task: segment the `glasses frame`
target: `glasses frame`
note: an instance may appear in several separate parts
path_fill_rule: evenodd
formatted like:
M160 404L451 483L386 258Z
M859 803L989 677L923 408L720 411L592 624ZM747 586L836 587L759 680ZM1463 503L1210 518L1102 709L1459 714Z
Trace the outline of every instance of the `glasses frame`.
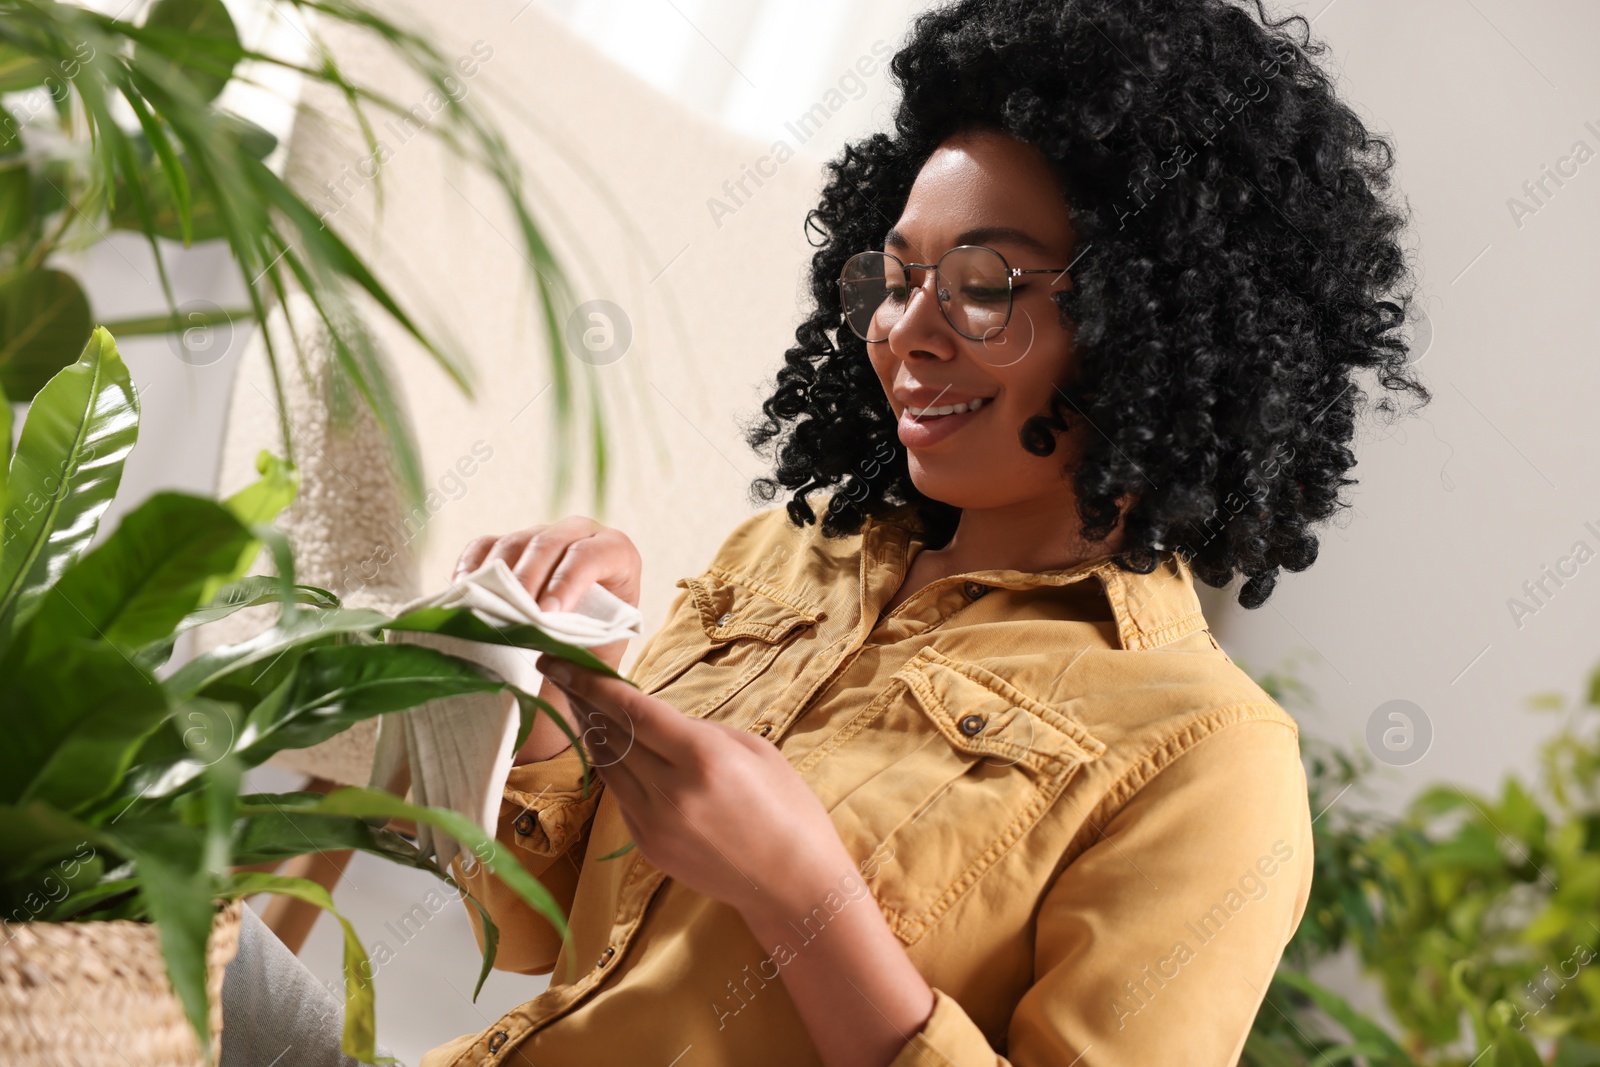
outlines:
M843 298L842 286L860 279L846 279L844 275L852 263L864 256L881 256L899 263L909 280L911 269L927 271L922 283L910 288L916 290L925 288L929 277L940 277L940 265L951 255L959 251L975 249L991 253L998 258L1004 267L1007 284L1007 305L1004 322L985 336L974 336L966 333L951 320L948 306L935 291L935 300L946 322L961 336L970 340L990 341L1008 326L1014 309L1014 278L1030 274L1050 274L1065 275L1070 268L1013 268L998 250L982 245L960 245L947 250L935 264L907 263L891 253L875 250L868 250L854 254L845 263L836 282L841 291L841 302ZM889 338L869 339L856 330L848 315L842 313L845 323L852 333L869 344L886 342ZM908 292L907 303L909 307L911 297Z

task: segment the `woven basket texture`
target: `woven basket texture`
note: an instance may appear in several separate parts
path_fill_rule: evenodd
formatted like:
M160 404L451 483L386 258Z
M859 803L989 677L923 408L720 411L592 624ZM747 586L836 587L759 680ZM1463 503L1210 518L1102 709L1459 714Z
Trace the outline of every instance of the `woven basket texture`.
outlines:
M8 1067L204 1067L194 1033L169 982L156 927L150 923L120 920L60 923L0 923L0 1063ZM221 992L225 970L237 952L242 902L237 900L218 910L208 945L208 987L213 1055L219 1055L222 1020Z

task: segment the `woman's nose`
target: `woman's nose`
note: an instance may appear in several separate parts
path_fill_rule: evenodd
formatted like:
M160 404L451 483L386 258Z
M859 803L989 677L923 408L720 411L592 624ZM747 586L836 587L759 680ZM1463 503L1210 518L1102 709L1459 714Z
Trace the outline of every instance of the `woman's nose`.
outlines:
M889 332L888 341L891 351L903 358L917 354L929 354L942 359L954 358L955 350L953 333L941 307L937 288L939 281L936 271L927 269L921 271L921 283L909 289L905 311Z

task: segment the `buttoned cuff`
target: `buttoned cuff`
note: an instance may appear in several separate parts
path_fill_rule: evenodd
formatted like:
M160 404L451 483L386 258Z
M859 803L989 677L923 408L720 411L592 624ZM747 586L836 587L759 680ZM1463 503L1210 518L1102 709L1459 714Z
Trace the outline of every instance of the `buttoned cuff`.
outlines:
M956 1000L937 987L933 987L935 1002L931 1015L921 1030L908 1041L888 1067L996 1067L1009 1062L997 1055L981 1030Z
M584 795L583 766L577 748L570 748L549 759L511 767L505 786L500 815L501 826L511 828L510 840L520 850L538 857L554 858L569 850L579 838L598 806L601 782L591 766L589 773L587 796Z
M570 915L581 868L583 840L603 792L598 776L591 772L586 796L583 787L583 767L577 750L569 749L550 759L512 767L502 796L496 839L502 854L513 856L526 872L542 883L564 915ZM452 870L457 880L487 912L501 933L494 968L523 974L550 974L563 943L554 926L467 852L452 859ZM481 917L471 902L464 902L480 949L486 945ZM470 870L463 869L463 856L470 860Z

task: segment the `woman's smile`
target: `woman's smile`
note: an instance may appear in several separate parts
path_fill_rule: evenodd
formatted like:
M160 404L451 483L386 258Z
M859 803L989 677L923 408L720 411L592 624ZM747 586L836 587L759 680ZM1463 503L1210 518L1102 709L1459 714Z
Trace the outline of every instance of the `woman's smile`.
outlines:
M945 440L975 420L981 418L994 406L991 402L977 399L963 404L932 406L928 408L914 408L908 405L903 408L898 419L897 434L900 442L909 449L928 448Z

